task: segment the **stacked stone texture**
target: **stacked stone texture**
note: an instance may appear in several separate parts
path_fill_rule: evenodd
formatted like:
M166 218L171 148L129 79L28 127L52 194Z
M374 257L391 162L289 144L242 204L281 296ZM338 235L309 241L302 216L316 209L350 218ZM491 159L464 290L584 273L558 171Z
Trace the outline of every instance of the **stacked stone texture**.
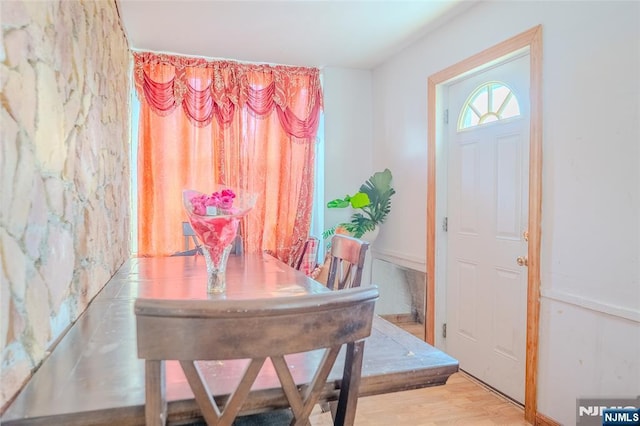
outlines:
M91 300L129 255L129 138L130 53L121 25L114 0L33 2L27 1L1 2L2 33L0 56L1 87L0 166L0 295L1 393L0 407L4 408L46 356L49 348L80 315Z

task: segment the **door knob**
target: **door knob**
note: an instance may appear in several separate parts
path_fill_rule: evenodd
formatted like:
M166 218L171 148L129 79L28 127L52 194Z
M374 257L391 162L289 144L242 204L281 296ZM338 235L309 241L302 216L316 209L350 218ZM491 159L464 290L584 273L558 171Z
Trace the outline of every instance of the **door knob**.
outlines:
M525 256L520 256L518 257L517 257L516 261L519 266L528 266L528 258Z

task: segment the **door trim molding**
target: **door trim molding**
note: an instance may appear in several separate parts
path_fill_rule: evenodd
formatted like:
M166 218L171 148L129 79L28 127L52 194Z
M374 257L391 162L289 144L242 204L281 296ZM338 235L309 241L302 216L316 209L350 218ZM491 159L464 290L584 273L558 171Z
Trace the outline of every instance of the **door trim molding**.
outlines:
M435 287L435 266L436 248L435 244L436 224L436 111L437 99L436 94L437 86L468 72L522 49L528 48L530 57L530 142L528 230L529 234L527 284L527 318L525 374L525 420L531 423L536 422L537 408L537 379L540 299L540 252L541 230L542 152L542 25L530 29L434 74L428 78L427 109L427 225L427 274L425 335L427 342L433 345L435 341Z

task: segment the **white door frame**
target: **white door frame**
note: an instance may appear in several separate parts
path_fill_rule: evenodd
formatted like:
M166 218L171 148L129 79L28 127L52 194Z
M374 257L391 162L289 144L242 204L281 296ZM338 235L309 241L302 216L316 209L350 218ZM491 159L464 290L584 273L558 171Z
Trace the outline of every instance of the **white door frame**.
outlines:
M440 86L454 78L490 64L498 62L502 58L522 49L528 49L530 57L530 147L528 230L529 234L528 255L527 324L526 345L525 390L525 420L531 423L536 423L537 411L537 379L538 357L540 272L541 210L542 169L542 26L539 25L432 75L428 79L427 118L427 274L425 336L428 343L435 344L435 316L436 302L443 303L435 300L436 286L446 283L435 283L436 255L436 168L436 142L443 131L442 126L436 118L440 100L437 95Z

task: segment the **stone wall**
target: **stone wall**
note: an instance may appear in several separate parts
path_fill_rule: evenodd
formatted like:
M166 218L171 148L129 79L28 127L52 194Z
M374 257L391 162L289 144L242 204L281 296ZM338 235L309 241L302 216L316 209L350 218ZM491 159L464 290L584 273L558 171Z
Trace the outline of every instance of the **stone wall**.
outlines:
M4 408L46 356L49 348L77 318L92 299L129 255L129 132L130 54L114 0L85 1L28 1L2 1L0 14L2 25L0 60L1 81L0 214L0 302L1 384L0 407Z

